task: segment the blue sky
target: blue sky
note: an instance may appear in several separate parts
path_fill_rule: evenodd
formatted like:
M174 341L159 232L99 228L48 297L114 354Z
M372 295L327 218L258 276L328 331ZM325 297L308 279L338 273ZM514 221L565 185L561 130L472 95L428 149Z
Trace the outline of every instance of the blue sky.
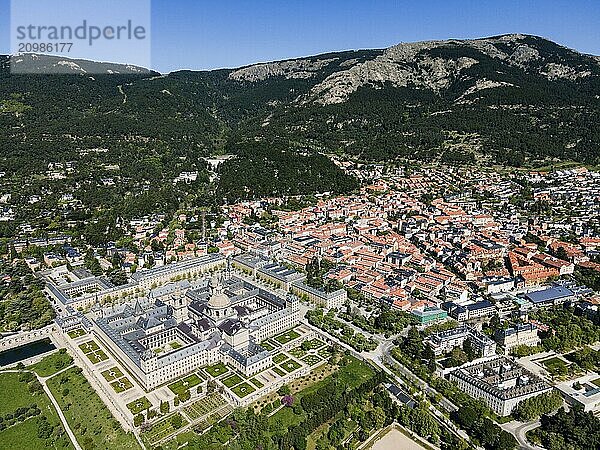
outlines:
M204 69L239 66L256 62L289 58L345 49L382 48L401 42L432 39L469 38L516 32L540 35L583 52L600 55L600 0L395 0L258 0L252 1L236 0L152 0L152 67L164 73L181 68ZM0 0L0 53L9 53L9 0Z

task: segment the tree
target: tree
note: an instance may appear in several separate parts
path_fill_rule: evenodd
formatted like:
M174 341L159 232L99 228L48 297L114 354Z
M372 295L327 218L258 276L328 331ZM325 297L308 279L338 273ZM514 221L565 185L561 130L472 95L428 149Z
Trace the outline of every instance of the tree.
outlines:
M139 427L144 421L144 417L141 413L134 416L134 426Z
M161 414L166 414L169 412L170 406L168 401L161 401L160 406L160 410Z
M182 424L183 424L183 420L180 414L175 414L170 418L170 422L173 428L177 430L177 429L181 428Z
M283 384L278 390L278 394L283 396L288 395L291 393L289 386L287 384Z
M375 429L379 429L383 428L384 425L386 420L386 415L384 410L380 407L376 407L373 411L374 424L375 428Z

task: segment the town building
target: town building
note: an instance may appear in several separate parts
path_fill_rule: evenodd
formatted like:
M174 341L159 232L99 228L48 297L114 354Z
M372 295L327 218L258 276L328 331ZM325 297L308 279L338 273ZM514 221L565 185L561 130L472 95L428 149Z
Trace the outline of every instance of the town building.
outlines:
M535 346L539 345L541 341L538 335L538 329L535 324L529 323L521 324L502 330L498 330L495 336L495 338L500 345L504 348L506 354L508 354L512 348L522 345L529 346Z
M450 381L454 381L462 391L477 399L481 399L497 414L501 416L510 415L516 406L522 401L549 391L553 388L536 375L526 370L508 358L500 356L495 358L483 361L468 363L447 374Z
M462 347L467 338L470 341L472 348L476 351L483 357L494 355L496 351L496 343L484 334L469 326L464 325L453 329L432 334L426 338L425 343L431 347L435 355L439 356L449 352L456 347Z
M330 292L328 292L322 289L313 288L302 281L296 281L291 284L290 291L301 298L326 309L337 308L342 308L347 300L347 291L343 288Z

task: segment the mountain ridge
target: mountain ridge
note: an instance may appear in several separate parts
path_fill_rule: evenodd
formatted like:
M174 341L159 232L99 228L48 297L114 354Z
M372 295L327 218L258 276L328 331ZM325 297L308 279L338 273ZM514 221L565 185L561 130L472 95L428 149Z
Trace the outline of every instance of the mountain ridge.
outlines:
M0 144L8 149L6 158L0 158L0 168L12 165L24 169L27 164L23 154L34 149L42 161L73 158L81 147L137 145L144 148L168 148L176 152L201 156L224 152L235 153L243 142L256 142L303 152L336 153L370 161L381 161L398 158L505 163L519 165L560 158L598 164L600 156L600 57L586 55L534 35L509 34L469 40L456 39L402 43L383 49L350 50L210 71L181 70L162 75L156 72L101 75L80 73L58 77L11 75L7 57L0 58Z

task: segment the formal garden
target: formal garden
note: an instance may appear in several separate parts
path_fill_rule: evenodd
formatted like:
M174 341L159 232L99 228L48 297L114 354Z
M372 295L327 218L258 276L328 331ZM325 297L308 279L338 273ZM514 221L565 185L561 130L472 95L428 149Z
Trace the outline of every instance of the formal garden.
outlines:
M93 364L97 364L108 359L108 357L103 350L101 350L97 343L92 340L79 345L79 348L83 351L86 356Z
M188 425L189 423L180 413L176 413L158 421L142 433L141 436L144 443L150 448L159 442L183 427Z
M106 379L107 382L111 382L116 380L124 376L122 372L119 368L115 366L109 369L102 372L101 371L102 376Z
M135 415L140 413L152 407L152 406L149 400L145 397L141 397L141 398L135 400L127 404L127 408Z
M273 338L276 341L282 345L292 341L297 338L301 335L296 331L292 329L278 335Z
M290 373L302 367L302 365L298 362L292 359L290 359L280 364L281 368L287 372Z
M81 328L77 328L77 329L69 331L67 334L71 339L75 339L79 337L83 336L87 334L85 330Z
M222 382L226 387L231 388L236 385L242 382L243 380L238 374L234 374L224 379L223 378Z
M110 383L110 384L114 391L118 394L133 388L132 384L127 377L123 377L119 379Z
M192 374L169 385L168 388L176 395L180 396L191 389L201 384L202 380L197 374Z
M242 382L244 383L239 384L231 389L234 394L241 398L243 398L252 393L256 391L256 389L246 382Z
M288 356L284 353L278 353L277 355L273 356L272 360L274 364L279 364L284 361L288 359Z
M543 366L543 367L547 369L551 376L556 377L566 376L569 372L569 367L570 363L565 362L564 360L558 357L552 357L547 359L540 362Z
M221 362L211 366L209 366L204 369L208 374L215 378L216 378L228 372L230 370Z

